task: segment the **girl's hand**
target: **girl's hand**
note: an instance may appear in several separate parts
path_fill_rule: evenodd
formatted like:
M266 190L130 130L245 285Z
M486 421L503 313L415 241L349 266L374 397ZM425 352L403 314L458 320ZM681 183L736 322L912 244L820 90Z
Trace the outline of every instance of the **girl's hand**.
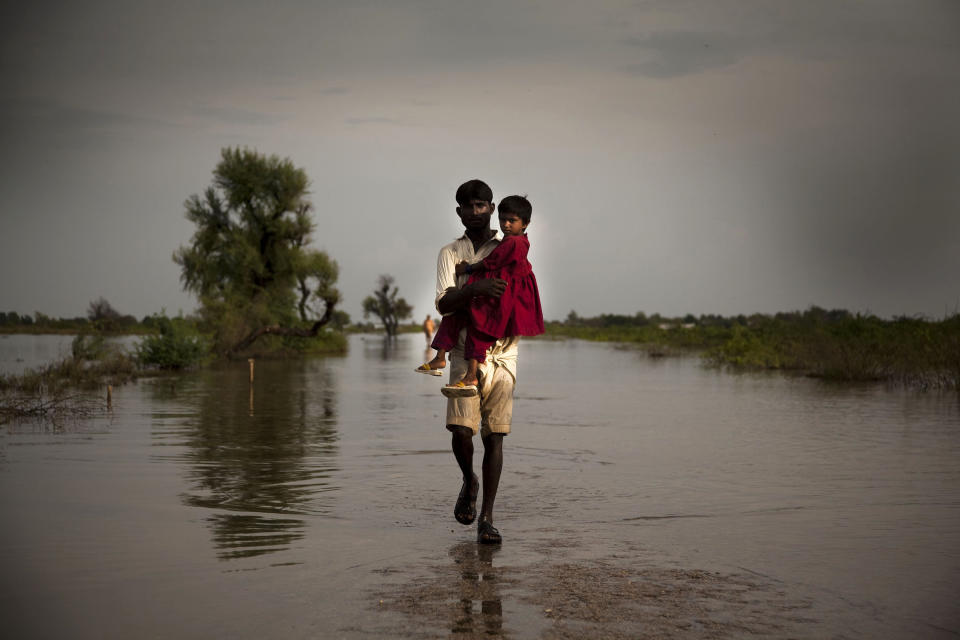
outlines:
M461 261L455 265L455 273L460 276L466 272L466 267L470 264L466 261Z

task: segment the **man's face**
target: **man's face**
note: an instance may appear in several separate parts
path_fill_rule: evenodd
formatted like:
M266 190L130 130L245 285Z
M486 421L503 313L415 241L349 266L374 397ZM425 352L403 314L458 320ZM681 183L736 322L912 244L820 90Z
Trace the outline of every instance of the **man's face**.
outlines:
M490 219L495 207L491 202L482 200L473 200L457 207L456 210L464 226L468 230L479 230L488 229L490 224Z

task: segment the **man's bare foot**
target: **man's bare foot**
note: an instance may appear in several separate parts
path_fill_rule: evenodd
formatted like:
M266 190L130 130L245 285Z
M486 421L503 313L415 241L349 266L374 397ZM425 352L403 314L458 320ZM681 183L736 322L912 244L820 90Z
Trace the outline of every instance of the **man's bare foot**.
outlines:
M445 368L446 364L445 357L438 356L426 363L431 369L436 370Z

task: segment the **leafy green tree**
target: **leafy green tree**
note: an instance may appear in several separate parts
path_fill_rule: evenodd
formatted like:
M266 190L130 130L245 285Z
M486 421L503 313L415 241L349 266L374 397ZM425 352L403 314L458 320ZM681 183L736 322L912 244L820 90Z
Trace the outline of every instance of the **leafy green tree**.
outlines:
M304 170L295 167L289 159L263 155L249 149L222 149L221 159L214 171L213 183L202 196L192 195L185 203L187 218L198 227L189 245L178 249L172 258L181 268L181 280L185 289L198 295L201 304L200 317L213 332L215 349L227 355L243 350L264 335L314 337L329 322L340 295L335 287L338 265L323 252L308 248L315 227L310 215L312 204L307 198L309 182Z
M378 280L378 284L373 295L364 299L363 304L364 318L374 315L380 318L388 337L396 336L398 326L400 321L411 317L412 307L402 298L397 297L398 287L394 286L394 277L387 275L381 275Z

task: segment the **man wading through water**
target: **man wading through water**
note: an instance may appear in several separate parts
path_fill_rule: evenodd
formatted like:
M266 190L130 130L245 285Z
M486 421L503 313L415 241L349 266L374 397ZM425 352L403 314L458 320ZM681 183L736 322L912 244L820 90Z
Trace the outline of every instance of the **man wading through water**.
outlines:
M478 520L478 543L497 544L503 540L493 524L493 510L502 468L502 438L510 432L519 340L515 337L498 339L487 352L485 361L479 368L478 395L471 397L456 397L447 399L446 427L452 434L452 450L463 476L463 483L455 505L454 515L458 522L467 526ZM456 193L457 214L465 228L465 235L440 249L437 265L436 308L444 316L467 308L472 297L479 296L501 297L506 287L506 281L497 278L481 279L466 285L469 275L456 276L455 267L461 260L473 264L488 256L500 243L499 233L489 226L494 209L492 189L481 180L470 180L459 187ZM461 380L468 366L464 358L465 328L460 334L457 345L450 353L450 382ZM473 436L479 432L484 448L482 467L482 500L480 512L477 519L476 503L481 483L473 471Z

